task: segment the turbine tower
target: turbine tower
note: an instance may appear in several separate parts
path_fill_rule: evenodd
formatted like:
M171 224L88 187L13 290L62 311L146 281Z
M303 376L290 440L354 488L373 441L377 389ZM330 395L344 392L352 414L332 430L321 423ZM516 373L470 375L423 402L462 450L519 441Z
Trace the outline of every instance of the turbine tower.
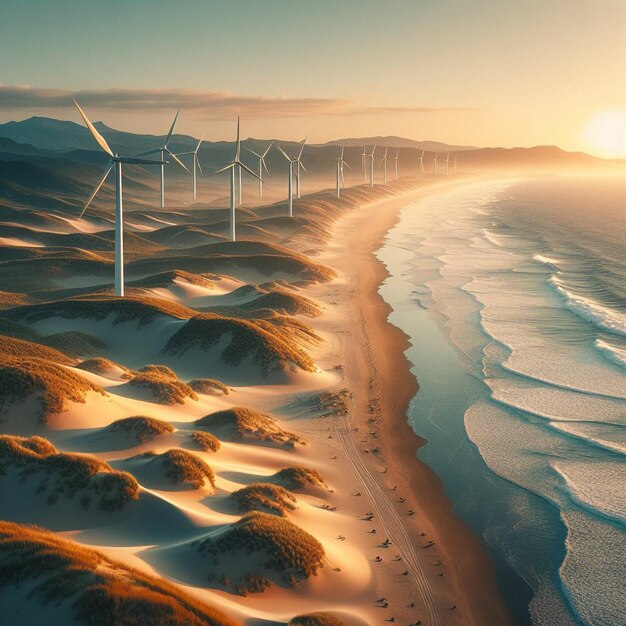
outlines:
M370 160L370 187L372 187L373 189L374 183L374 155L376 147L375 143L370 154L368 155Z
M422 150L421 156L419 158L419 172L420 180L424 178L425 169L424 166L424 160L425 150Z
M366 146L363 146L363 151L361 155L362 176L364 185L367 181L367 164L366 166L367 159Z
M169 148L168 146L180 113L180 108L174 118L173 122L162 146L146 152L136 155L139 157L147 156L153 154L160 153L161 167L160 176L161 174L160 189L160 205L163 209L165 205L165 187L164 164L168 162L164 161L166 153L186 171L190 173L186 166L180 160Z
M256 156L259 160L258 170L259 186L259 198L263 198L263 168L269 175L269 171L267 167L265 162L265 158L269 152L274 142L271 142L263 154L259 154L256 152L248 148L246 148L249 152Z
M300 196L300 169L304 170L304 172L308 174L308 173L301 161L302 156L305 145L308 135L306 135L302 143L298 156L295 160L296 168L296 195L299 200Z
M437 174L437 162L438 154L435 150L434 154L433 165L433 173L435 177Z
M343 171L344 165L350 169L349 165L345 162L344 157L344 147L342 144L340 156L337 158L336 165L336 195L339 199L341 195L341 187L344 186L344 175Z
M122 164L146 165L163 164L163 161L133 157L125 157L113 152L104 138L100 135L76 101L74 100L76 106L87 127L102 150L109 155L111 159L104 175L89 198L80 215L80 220L103 185L112 169L115 168L116 191L115 230L115 241L114 245L115 257L115 269L114 288L116 296L124 296L124 265L123 242L123 213L122 190Z
M231 241L236 241L235 207L236 175L237 170L240 174L242 169L246 170L251 175L258 179L259 177L249 168L241 162L240 158L241 154L240 129L240 120L238 115L237 122L237 130L236 149L234 159L228 164L215 172L215 175L230 169L230 225Z
M394 159L395 171L395 180L398 180L398 174L399 154L399 149L398 147L396 155Z
M387 157L388 151L388 147L386 147L385 150L384 154L382 158L381 163L383 167L383 183L386 187L387 183L387 164L388 162Z
M192 171L193 187L193 199L196 200L197 198L197 171L199 171L201 176L203 174L202 169L199 160L198 153L200 146L204 139L204 134L196 146L195 150L181 153L178 153L177 156L193 155Z
M457 161L458 153L456 153L454 154L453 165L453 171L455 175L457 172Z
M449 162L450 154L451 153L447 152L446 157L445 164L446 162L446 175L449 175Z
M288 205L289 217L293 217L293 166L297 159L293 159L287 155L285 151L276 142L276 146L280 152L288 162Z

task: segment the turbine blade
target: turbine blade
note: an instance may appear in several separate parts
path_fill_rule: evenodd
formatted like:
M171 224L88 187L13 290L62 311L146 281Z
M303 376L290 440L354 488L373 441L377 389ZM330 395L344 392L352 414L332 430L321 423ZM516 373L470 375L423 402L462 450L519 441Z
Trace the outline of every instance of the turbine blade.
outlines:
M306 169L303 164L299 161L298 160L299 165L307 175L309 175L308 171Z
M179 108L175 116L172 124L166 137L166 139L164 143L164 147L167 148L176 124L180 112Z
M276 144L275 144L278 150L279 150L286 160L291 162L292 160L280 146L277 142Z
M271 142L263 154L262 157L265 158L269 152L271 148L274 144L274 142Z
M206 133L204 133L200 139L197 145L195 150L193 152L197 153L199 149L201 144L203 141Z
M114 156L113 152L104 138L103 138L90 121L82 109L75 100L73 100L86 125L90 131L95 140L103 150L111 156Z
M238 165L258 180L262 180L258 175L247 166L243 163L239 161Z
M253 150L248 148L245 148L245 150L246 150L254 155L259 158L262 158L262 156L263 155L259 154Z
M89 198L82 211L79 217L81 220L85 212L105 182L109 174L114 167L114 163L111 162L105 173L99 183L94 190Z
M238 115L237 122L237 133L235 161L239 161L240 157L241 148L240 141L240 118Z
M196 163L201 175L204 175L201 166L200 162L198 158L196 158Z
M342 166L344 166L348 168L349 169L351 169L351 166L348 165L348 163L342 160Z
M179 158L172 152L168 149L166 151L179 166L189 173L191 173L189 170Z
M261 161L262 165L265 170L268 175L269 173L269 171L265 162L264 158L262 156Z
M299 154L298 155L298 160L300 159L303 153L303 152L307 138L308 138L308 133L303 140L302 143Z
M218 170L212 173L214 174L211 175L215 175L226 171L230 169L235 167L235 162L231 162L231 163Z

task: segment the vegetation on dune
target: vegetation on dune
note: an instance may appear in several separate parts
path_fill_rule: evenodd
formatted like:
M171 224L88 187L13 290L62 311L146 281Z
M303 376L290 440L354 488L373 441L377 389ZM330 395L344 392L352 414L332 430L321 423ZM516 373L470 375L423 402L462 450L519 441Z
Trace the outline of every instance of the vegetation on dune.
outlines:
M195 274L181 270L176 269L158 273L140 279L134 280L128 284L133 287L153 288L154 287L166 287L178 280L182 280L193 285L213 289L215 286L214 280L218 277L212 274L205 276L199 274Z
M167 434L173 432L174 428L167 422L150 417L138 416L117 419L105 429L111 433L128 435L130 439L137 443L145 443L163 434Z
M76 367L85 371L100 375L105 376L112 371L119 369L123 371L121 378L129 379L132 375L131 372L125 366L117 364L110 360L103 357L95 357L81 362Z
M237 622L185 593L178 587L162 579L140 572L113 560L92 549L60 538L47 530L0 521L0 590L23 585L31 589L30 599L41 599L51 620L56 606L65 601L70 602L74 619L88 626L220 626L237 626Z
M127 384L133 387L137 387L149 390L158 402L165 404L183 404L188 397L194 400L198 400L198 396L190 386L179 380L174 372L166 366L158 365L149 365L142 368Z
M135 321L141 326L151 323L160 316L167 316L177 319L187 319L195 315L194 311L182 305L169 301L156 298L133 296L122 298L94 294L90 296L83 296L52 302L15 308L5 313L10 319L24 319L30 323L53 317L62 317L68 319L86 318L101 321L113 315L113 324Z
M293 466L282 469L271 477L291 491L300 491L305 489L310 486L317 487L328 487L322 476L315 470L301 466Z
M214 538L209 537L197 543L196 548L200 554L206 554L213 557L213 562L217 570L222 558L232 560L235 555L243 553L246 557L246 565L249 569L248 573L256 573L257 569L277 573L285 583L292 585L312 575L316 575L319 568L323 566L324 550L318 540L285 518L261 512L251 512L244 516L225 531Z
M43 422L48 415L61 413L65 410L67 401L84 403L87 392L94 391L106 396L103 389L89 381L72 370L47 360L39 358L16 359L12 358L5 360L0 366L0 406L6 409L13 402L26 399L30 396L35 394L41 399L42 407L40 417Z
M228 409L212 413L197 420L195 425L215 434L223 432L227 435L242 439L247 438L284 444L293 445L297 443L305 444L305 440L296 434L283 430L272 416L254 411L245 407L233 407Z
M213 312L225 315L232 315L239 312L252 314L260 310L266 310L285 315L305 315L309 317L316 317L320 315L320 310L317 304L313 301L307 298L284 289L274 288L264 293L261 291L258 296L251 300L246 302L231 306L214 306L204 309Z
M80 504L87 511L90 507L92 502L96 502L99 509L105 511L119 510L130 501L138 498L138 484L130 474L114 470L106 463L93 457L84 455L59 453L51 443L40 437L25 438L3 434L0 438L0 480L15 471L24 480L30 476L36 476L40 481L34 492L46 497L49 504L56 503L61 496L71 500L80 493Z
M286 516L288 512L296 509L296 498L292 493L283 487L268 483L253 483L232 493L230 497L237 503L238 507L241 512L261 511L282 516Z
M292 618L288 623L288 626L348 626L346 623L327 613L319 612L304 614Z
M2 291L0 289L0 310L3 310L15 307L24 305L28 303L28 298L25 293Z
M189 381L189 385L195 392L206 394L211 394L220 393L224 395L229 395L229 387L220 381L215 379L207 378L200 378Z
M209 433L201 431L193 431L191 435L192 440L204 451L209 451L216 452L220 449L221 445L220 441L213 435Z
M0 335L0 359L4 360L14 358L18 359L27 358L40 358L66 365L71 365L74 361L60 351L50 347L29 341Z
M222 337L227 334L232 338L221 354L222 361L228 366L239 367L245 359L250 359L253 364L258 365L264 376L276 371L293 370L297 368L310 372L316 369L310 357L292 341L288 340L286 336L273 332L273 327L268 327L267 323L260 324L258 320L254 321L222 317L214 314L206 313L192 318L167 341L162 353L178 356L192 349L209 349L219 343Z
M173 484L188 484L197 489L202 488L207 481L213 489L215 486L215 477L211 467L196 455L188 451L177 449L172 449L160 454L152 451L140 455L140 458L146 458L150 460L150 464L159 465L163 468L165 477Z

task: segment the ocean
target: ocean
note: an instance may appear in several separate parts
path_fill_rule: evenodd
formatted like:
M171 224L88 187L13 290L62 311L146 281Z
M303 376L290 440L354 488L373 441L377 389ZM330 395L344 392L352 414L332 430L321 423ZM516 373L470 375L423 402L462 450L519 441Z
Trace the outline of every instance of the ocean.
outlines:
M519 624L622 626L626 620L626 181L610 178L546 177L526 180L516 179L469 184L406 206L377 255L391 274L379 290L393 310L389 320L409 335L411 346L406 353L421 388L411 403L407 417L416 432L428 440L417 455L439 475L456 512L483 539L496 564L499 586Z

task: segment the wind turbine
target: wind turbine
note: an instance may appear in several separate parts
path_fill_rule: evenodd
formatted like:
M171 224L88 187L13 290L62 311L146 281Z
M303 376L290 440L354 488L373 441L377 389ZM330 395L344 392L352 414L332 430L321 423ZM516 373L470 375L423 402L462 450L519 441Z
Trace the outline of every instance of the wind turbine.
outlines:
M395 180L399 179L398 178L398 174L399 154L399 147L397 150L397 153L394 159L395 171Z
M457 171L457 161L458 153L456 153L454 154L453 165L453 171L456 175Z
M451 153L447 152L446 157L445 164L446 162L446 175L449 175L449 160L450 154Z
M269 175L269 171L267 167L265 162L265 158L269 152L274 142L271 142L263 154L260 154L248 148L245 148L259 159L258 171L259 185L259 198L263 198L263 168Z
M293 218L293 166L297 161L297 159L293 159L287 155L285 151L276 143L275 145L287 161L288 163L288 206L289 216Z
M260 178L251 169L241 162L240 157L241 150L240 133L240 120L238 115L237 122L237 130L236 149L234 159L228 164L215 172L215 175L230 169L230 224L231 240L236 242L235 208L235 193L236 183L235 176L237 168L240 174L242 169L245 170L257 179Z
M137 155L138 157L147 156L153 154L160 153L161 161L162 162L160 176L161 174L160 191L160 205L163 209L165 205L165 187L164 164L167 163L164 159L166 153L186 171L190 173L186 166L180 160L168 147L173 132L179 116L180 110L179 108L174 118L173 122L162 146L146 152Z
M385 150L384 154L382 158L381 163L383 167L383 184L386 185L387 183L387 161L388 147L386 147Z
M344 147L342 144L340 156L337 158L336 173L336 192L337 198L340 198L340 190L344 183L344 178L343 169L344 165L350 169L349 165L345 161L343 157L344 155Z
M103 185L112 169L115 167L116 192L115 227L115 240L114 244L115 258L115 270L114 287L116 296L124 296L124 266L123 243L123 213L122 190L122 164L148 165L168 163L163 161L133 157L125 157L113 152L104 138L100 135L76 101L74 100L76 106L87 127L102 150L110 156L111 160L104 175L89 198L80 215L80 220L89 206Z
M295 160L296 168L296 195L299 200L300 196L300 167L305 171L303 172L308 173L301 161L301 159L305 145L308 135L306 135L302 143L298 156Z
M362 175L364 185L367 181L367 168L366 163L367 157L366 150L366 146L363 146L363 151L361 155Z
M437 160L438 154L435 150L434 154L433 165L433 173L435 177L437 174Z
M374 155L376 147L375 143L370 154L368 155L370 160L370 187L374 187Z
M197 198L197 171L199 171L201 175L203 175L198 156L198 152L205 135L203 134L196 147L195 150L186 152L180 153L176 156L183 156L191 154L193 155L192 171L193 183L193 199L196 200Z
M425 171L424 164L423 159L424 161L425 150L422 150L421 156L419 158L419 171L420 179L423 179Z

